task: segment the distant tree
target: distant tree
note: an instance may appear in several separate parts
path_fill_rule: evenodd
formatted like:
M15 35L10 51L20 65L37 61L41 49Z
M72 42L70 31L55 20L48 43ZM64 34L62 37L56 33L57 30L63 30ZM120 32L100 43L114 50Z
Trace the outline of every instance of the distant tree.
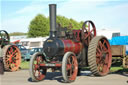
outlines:
M31 21L29 26L28 37L37 37L42 36L43 37L48 35L49 33L49 25L48 18L47 18L43 15L41 14L39 14Z
M82 23L83 22L80 23L75 20L71 18L72 19L69 19L64 16L58 15L57 18L57 23L61 24L62 27L70 27L68 26L72 25L72 28L75 29L79 29L83 26L81 25Z
M80 29L81 28L79 23L75 20L71 18L70 21L71 25L72 23L73 29Z
M27 33L19 32L12 32L14 33L9 33L10 36L18 36L23 35L27 35Z
M57 20L56 20L59 25L60 23L62 27L68 27L69 26L71 22L69 21L71 20L63 16L58 15L57 18Z
M82 28L84 21L82 21L79 23L80 27L81 28Z
M50 29L49 25L50 27L49 22L49 18L47 18L43 15L42 14L38 14L30 23L28 33L28 37L36 37L43 36L41 37L48 36L49 32L49 27ZM60 24L62 28L63 27L68 27L66 28L72 27L72 29L78 29L82 28L82 26L84 22L83 21L79 22L78 22L75 20L71 18L72 19L67 18L64 16L58 15L56 20L57 24Z

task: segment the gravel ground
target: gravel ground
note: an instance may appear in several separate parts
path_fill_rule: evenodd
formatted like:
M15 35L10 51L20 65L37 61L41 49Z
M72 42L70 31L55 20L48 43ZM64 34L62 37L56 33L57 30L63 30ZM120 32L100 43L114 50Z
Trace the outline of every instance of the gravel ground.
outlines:
M76 81L72 83L64 83L63 80L62 76L60 72L53 72L55 73L48 72L46 77L45 80L38 82L31 82L31 78L30 78L28 70L19 70L21 71L11 72L5 72L5 74L4 75L0 75L0 85L66 85L64 84L69 85L128 85L128 75L114 74L108 74L107 76L101 77L97 77L91 76L91 72L88 71L84 72L86 71L81 71L81 75L77 77Z

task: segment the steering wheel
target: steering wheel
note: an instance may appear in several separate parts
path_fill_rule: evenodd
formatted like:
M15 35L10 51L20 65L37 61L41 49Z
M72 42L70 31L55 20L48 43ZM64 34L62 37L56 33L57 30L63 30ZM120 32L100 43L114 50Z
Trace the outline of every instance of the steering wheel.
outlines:
M92 38L96 36L96 28L93 22L89 20L87 22L86 20L83 24L81 34L82 34L81 39L82 37L82 42L88 46L90 41L91 41Z
M2 46L9 43L10 42L10 38L8 33L6 33L8 32L4 30L0 30L0 45Z

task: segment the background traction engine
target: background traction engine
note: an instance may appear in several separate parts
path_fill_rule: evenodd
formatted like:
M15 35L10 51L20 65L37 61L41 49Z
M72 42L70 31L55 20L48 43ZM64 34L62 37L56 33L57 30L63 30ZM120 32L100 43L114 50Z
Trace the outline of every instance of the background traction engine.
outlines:
M51 4L49 5L50 13L50 35L48 39L45 42L43 46L43 51L34 54L30 61L30 75L32 79L32 81L40 81L44 79L46 75L47 71L48 68L52 68L53 70L57 69L61 69L63 78L65 82L71 82L75 80L77 75L80 71L80 68L84 67L89 66L92 73L93 74L97 76L102 76L106 75L109 71L111 64L112 57L111 55L110 46L108 40L103 36L96 36L96 29L94 23L91 21L85 21L82 27L82 29L78 30L72 30L72 31L65 28L59 27L61 26L56 27L56 6L55 4Z
M4 69L8 71L14 71L18 70L21 62L21 55L20 51L17 46L10 43L10 39L9 35L6 31L2 30L0 30L0 58L4 64Z

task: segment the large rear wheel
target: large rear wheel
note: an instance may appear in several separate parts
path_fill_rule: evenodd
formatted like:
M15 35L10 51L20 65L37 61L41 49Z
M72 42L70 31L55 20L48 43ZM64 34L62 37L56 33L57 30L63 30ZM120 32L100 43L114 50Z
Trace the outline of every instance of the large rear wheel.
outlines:
M5 47L4 45L3 52L3 58L4 66L5 70L10 71L14 71L18 70L21 62L21 55L20 51L17 46L13 45L6 45Z
M109 72L111 65L112 57L109 43L107 39L105 37L101 36L97 36L92 39L90 45L89 43L88 56L88 62L90 69L94 75L99 76L103 76L109 73Z
M65 54L63 58L62 65L62 74L65 81L65 82L70 83L68 82L72 82L76 79L78 70L78 64L77 59L74 53L70 52L69 52L65 53Z
M38 52L34 54L31 58L30 62L30 66L29 70L30 76L32 79L32 81L40 81L44 79L46 74L47 70L46 68L41 68L40 64L45 62L44 55L43 57L42 53Z

